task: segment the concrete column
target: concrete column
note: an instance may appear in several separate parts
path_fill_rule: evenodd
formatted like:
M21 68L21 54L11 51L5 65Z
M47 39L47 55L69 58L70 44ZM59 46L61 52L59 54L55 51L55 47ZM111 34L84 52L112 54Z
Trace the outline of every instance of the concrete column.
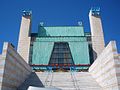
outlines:
M17 50L18 52L28 64L29 60L29 56L30 44L31 39L30 35L31 31L30 33L31 29L31 15L32 13L28 11L23 11L23 14L21 23L19 37L18 46Z
M92 38L91 36L92 40L92 44L93 52L94 60L100 55L103 50L105 45L104 40L104 38L102 26L100 15L100 9L98 8L94 8L90 10L89 17L90 22L91 34Z

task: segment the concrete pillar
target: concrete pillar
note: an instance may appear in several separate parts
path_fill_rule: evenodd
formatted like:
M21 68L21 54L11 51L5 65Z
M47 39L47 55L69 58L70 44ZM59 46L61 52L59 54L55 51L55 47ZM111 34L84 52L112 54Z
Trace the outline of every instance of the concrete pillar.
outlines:
M98 8L93 8L90 10L89 17L90 23L91 33L92 38L91 36L92 39L92 43L93 53L94 60L100 55L103 50L105 45L104 40L104 38L102 26L100 15L100 9Z
M23 11L23 14L21 23L19 37L18 46L17 50L18 52L28 64L29 61L29 57L30 43L31 39L30 35L31 31L31 14L33 14L29 11Z

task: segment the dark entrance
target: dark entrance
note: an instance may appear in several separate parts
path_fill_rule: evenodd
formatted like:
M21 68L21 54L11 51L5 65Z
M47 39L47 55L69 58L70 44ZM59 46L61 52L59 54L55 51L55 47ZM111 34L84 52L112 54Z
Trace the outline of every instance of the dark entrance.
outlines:
M71 53L69 46L70 45L66 42L55 42L54 45L53 49L49 63L49 65L55 66L56 67L52 69L68 69L70 68L66 66L74 65L74 63Z

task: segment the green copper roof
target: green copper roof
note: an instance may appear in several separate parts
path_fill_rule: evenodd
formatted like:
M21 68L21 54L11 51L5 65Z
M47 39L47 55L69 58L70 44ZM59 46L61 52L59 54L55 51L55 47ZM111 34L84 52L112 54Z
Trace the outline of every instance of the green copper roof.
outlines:
M49 27L45 27L39 26L38 35L39 36L84 36L84 30L82 26L59 26Z

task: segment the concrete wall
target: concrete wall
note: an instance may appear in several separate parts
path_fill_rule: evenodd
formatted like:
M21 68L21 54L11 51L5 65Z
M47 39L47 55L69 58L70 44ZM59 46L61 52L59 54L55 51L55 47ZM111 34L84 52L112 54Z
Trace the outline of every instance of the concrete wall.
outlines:
M30 36L31 22L31 17L29 16L22 16L22 18L20 30L19 36L18 47L17 52L18 50L18 52L28 64L29 61L29 55L30 43L31 37Z
M93 51L94 60L99 56L104 49L105 44L104 41L104 37L103 33L104 33L102 28L102 24L100 15L94 15L96 14L93 14L97 12L92 12L92 9L89 14L90 23L91 33L92 38L91 36L92 40L92 46L94 53Z
M25 79L29 76L32 71L30 67L24 60L14 49L11 44L7 43L4 43L2 54L1 56L0 54L0 90L17 90L17 87L22 84L22 81L23 83Z
M115 59L115 62L116 74L118 82L118 86L119 90L120 90L120 54L119 54L117 55L116 55L114 59Z
M96 80L103 88L103 90L120 90L120 88L117 86L120 85L120 62L119 53L118 55L115 41L111 41L103 51L98 57L95 61L91 66L89 69L89 71Z

